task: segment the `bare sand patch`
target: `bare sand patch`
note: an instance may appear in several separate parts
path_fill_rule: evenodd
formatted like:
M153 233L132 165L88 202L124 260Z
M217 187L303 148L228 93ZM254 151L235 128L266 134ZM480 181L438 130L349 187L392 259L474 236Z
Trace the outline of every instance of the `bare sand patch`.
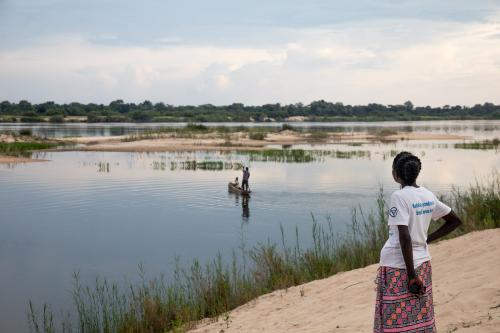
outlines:
M226 321L221 318L218 322L210 323L206 320L190 333L271 332L275 333L312 332L371 332L373 323L375 294L375 278L378 265L372 265L364 268L338 274L332 277L264 295L251 302L241 306L229 313L229 328ZM497 260L500 256L500 228L472 233L450 240L431 245L435 310L438 332L499 332L500 318L500 267Z
M292 122L304 122L308 120L309 118L305 116L291 116L286 118L285 121Z

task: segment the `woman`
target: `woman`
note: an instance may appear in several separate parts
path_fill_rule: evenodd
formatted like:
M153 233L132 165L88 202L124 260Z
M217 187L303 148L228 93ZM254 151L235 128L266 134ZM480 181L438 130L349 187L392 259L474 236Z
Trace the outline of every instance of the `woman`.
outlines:
M421 162L417 157L407 152L401 152L393 159L392 174L395 181L401 185L401 189L394 192L391 196L388 222L389 226L389 238L382 249L380 257L380 265L377 278L377 296L375 310L374 333L386 332L436 332L434 313L433 309L431 259L427 244L449 234L461 224L460 220L448 206L438 200L434 194L425 188L417 185L416 181L421 169ZM438 229L429 235L427 233L431 220L437 220L442 217L446 222Z

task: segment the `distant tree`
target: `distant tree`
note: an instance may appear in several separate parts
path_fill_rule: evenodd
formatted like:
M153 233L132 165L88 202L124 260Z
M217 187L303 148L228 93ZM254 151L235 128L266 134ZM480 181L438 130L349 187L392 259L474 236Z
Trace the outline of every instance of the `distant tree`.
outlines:
M405 106L407 111L409 112L413 111L414 107L413 103L410 101L406 101L403 105Z
M123 100L119 99L117 100L115 100L111 102L110 101L109 108L116 111L119 111L121 107L124 103Z
M47 109L45 105L41 104L36 106L36 113L39 114L45 114L47 113Z
M244 109L244 104L240 103L234 103L226 107L229 112L243 112L245 108Z
M178 106L166 105L161 102L154 104L147 100L139 104L127 103L120 99L106 105L93 103L85 104L75 102L68 104L58 104L51 101L38 104L32 104L25 100L15 103L7 101L0 102L0 115L23 116L25 121L44 121L46 116L86 116L89 122L122 121L136 121L140 122L155 121L246 121L252 119L257 121L282 120L292 116L305 116L314 121L341 120L408 120L431 119L500 119L500 106L492 103L477 104L472 107L445 105L441 107L433 107L427 106L415 107L410 101L396 105L385 105L373 103L366 105L345 105L339 102L333 103L323 100L314 101L307 105L300 103L284 105L277 103L258 106L246 106L240 102L222 106L207 104L197 106L191 105L182 105ZM3 121L9 118L3 117Z
M146 100L140 104L139 107L143 110L152 110L153 108L153 104L148 100Z
M32 107L31 103L25 100L21 100L18 105L20 111L24 113L27 112L32 111Z
M160 103L155 103L154 105L154 109L159 112L165 111L166 107L164 103L162 102L158 102Z
M0 114L9 114L10 112L11 107L11 103L8 101L2 101L0 104Z

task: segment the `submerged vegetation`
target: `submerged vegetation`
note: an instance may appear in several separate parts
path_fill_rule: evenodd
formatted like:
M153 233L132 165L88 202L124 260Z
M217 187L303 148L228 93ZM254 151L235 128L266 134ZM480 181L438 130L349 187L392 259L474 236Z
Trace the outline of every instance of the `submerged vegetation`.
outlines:
M266 149L268 150L248 151L238 151L237 153L241 155L246 155L249 157L249 161L254 162L270 162L293 163L307 163L320 160L326 157L342 159L359 158L371 158L371 151L355 150L350 151L330 150L315 150L293 149Z
M242 163L238 162L212 161L206 161L188 160L186 161L177 162L175 161L170 161L169 168L172 171L179 169L182 170L189 170L194 171L198 170L211 171L234 170L241 170L243 167ZM166 161L153 161L152 166L154 170L166 170L168 165Z
M342 159L361 158L371 158L371 152L359 150L348 151L328 150L313 150L291 149L270 149L266 150L247 151L247 150L235 152L239 155L248 157L248 162L265 162L288 163L306 163L322 161L327 157ZM189 170L194 171L199 170L208 171L241 170L245 163L242 161L202 160L167 161L163 160L152 161L151 165L154 170Z
M294 163L306 163L314 161L318 158L316 157L321 154L321 151L313 151L298 149L265 149L267 150L253 151L238 151L237 154L243 155L247 155L250 162L271 162Z
M454 148L459 149L474 149L485 150L492 149L496 150L499 148L500 144L500 139L496 138L495 139L489 140L470 142L458 143L454 144Z
M381 189L377 201L377 210L365 215L361 209L354 209L350 231L340 235L334 230L332 220L320 225L313 217L311 228L313 242L309 248L300 247L298 228L296 229L294 245L288 243L281 227L281 244L268 242L260 243L248 251L243 243L239 251L233 251L232 259L227 265L220 255L204 265L195 259L188 269L182 269L177 258L177 267L171 282L162 277L151 280L142 279L142 283L130 285L128 289L121 289L117 284L98 278L93 286L82 285L76 273L73 295L76 319L67 315L57 327L51 309L46 305L39 312L30 301L28 313L31 328L35 332L178 332L191 328L199 319L222 316L229 323L228 311L261 295L279 289L286 288L378 262L379 252L387 237L386 203ZM500 176L495 172L493 179L485 185L476 184L464 191L455 190L443 199L464 219L464 225L448 237L453 237L470 231L500 227Z

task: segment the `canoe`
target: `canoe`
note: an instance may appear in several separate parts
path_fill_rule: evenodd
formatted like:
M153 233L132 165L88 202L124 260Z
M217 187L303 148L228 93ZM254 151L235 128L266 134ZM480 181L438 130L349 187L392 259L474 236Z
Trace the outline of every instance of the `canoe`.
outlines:
M245 191L239 187L237 187L230 182L228 184L228 191L230 192L239 194L244 195L248 195L252 192L249 190L250 191Z

